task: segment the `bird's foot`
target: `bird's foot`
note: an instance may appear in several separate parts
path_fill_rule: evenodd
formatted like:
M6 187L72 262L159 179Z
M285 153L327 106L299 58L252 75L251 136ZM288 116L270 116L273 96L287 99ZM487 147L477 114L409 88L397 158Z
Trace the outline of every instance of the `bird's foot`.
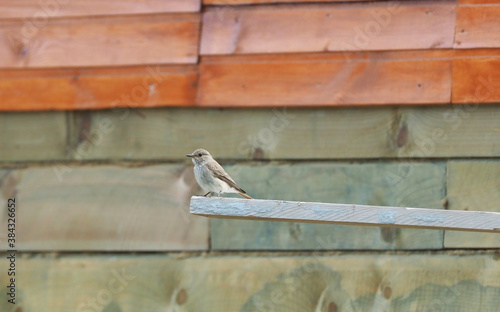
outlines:
M206 197L212 192L208 192L204 195L202 196Z

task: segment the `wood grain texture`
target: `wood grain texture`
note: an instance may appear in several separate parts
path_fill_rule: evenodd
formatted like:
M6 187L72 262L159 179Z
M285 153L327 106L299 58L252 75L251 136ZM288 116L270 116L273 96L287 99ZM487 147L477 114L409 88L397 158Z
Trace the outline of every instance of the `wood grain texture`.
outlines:
M339 108L304 109L230 109L224 110L180 108L142 109L135 112L128 109L75 113L71 123L70 141L75 150L88 144L88 133L101 133L102 137L88 152L80 153L79 159L140 159L185 160L185 155L197 148L206 148L217 160L238 159L286 159L290 160L307 159L362 159L397 158L406 159L464 157L498 157L500 153L500 133L497 125L500 118L500 105L464 106L457 105L453 107L439 106L432 107ZM105 133L100 128L108 122L113 130Z
M335 202L351 204L424 207L438 209L442 209L445 186L445 164L371 163L355 164L322 162L294 164L249 166L240 165L226 166L227 171L244 190L253 198L291 201L316 202ZM372 227L283 222L211 219L211 247L215 250L316 250L401 249L442 249L442 231L432 230L399 229L383 227Z
M199 28L199 14L172 14L120 17L104 17L89 19L54 19L49 21L42 27L27 28L22 22L13 21L0 23L0 68L58 67L103 66L138 65L149 64L180 63L196 63L197 59Z
M448 165L448 176L447 189L448 207L452 210L477 210L493 212L500 212L500 161L451 161ZM480 233L464 233L452 231L447 231L445 235L445 248L500 248L500 235Z
M67 133L68 133L66 113L61 112L41 112L37 113L0 113L0 162L46 161L59 160L65 159L66 155Z
M275 312L294 311L299 308L305 311L343 311L392 311L396 312L437 310L462 312L471 311L495 311L500 303L500 263L494 253L479 255L447 255L417 254L413 255L347 254L328 256L317 254L313 257L254 257L250 256L200 257L177 258L170 255L63 256L58 258L48 257L24 257L19 259L18 295L22 294L16 307L21 307L24 312L101 311L168 311L231 312L235 311L252 312L272 308ZM12 307L3 299L0 303L1 311L8 311ZM0 278L1 285L8 285L5 273ZM0 264L4 268L8 261L2 256Z
M457 8L456 17L455 41L454 48L459 49L482 48L500 48L500 6L487 6L468 6L464 7L460 6Z
M58 109L72 110L77 109L91 109L121 107L147 107L171 105L182 106L193 105L196 95L197 71L195 66L152 66L134 68L78 69L3 71L0 81L0 111L28 111Z
M0 0L0 18L35 18L79 16L114 15L137 14L165 13L170 12L194 12L200 10L200 4L201 0L170 0L166 1L162 0L113 0L109 1L89 0L65 0L47 1L25 0L16 0L15 2L8 0Z
M455 16L455 3L451 1L436 4L421 2L406 4L402 2L381 2L362 5L353 3L342 5L330 4L305 6L263 6L238 8L230 7L211 8L203 16L201 51L201 55L264 53L343 51L421 49L443 48L452 47L453 43Z
M437 53L421 52L398 54L389 53L343 54L331 54L282 56L224 57L204 58L200 66L200 82L198 98L198 104L205 107L264 106L336 106L357 105L424 104L449 103L451 91L452 65L450 54L446 51Z
M126 168L115 166L78 166L61 163L56 163L50 166L12 170L2 179L0 201L3 207L9 195L15 194L19 200L17 216L20 221L17 225L17 250L44 251L84 251L89 250L116 251L204 250L208 248L208 222L205 218L189 216L189 199L197 189L192 170L181 165L161 165L133 168ZM6 228L6 213L0 220L0 224Z
M477 211L441 211L437 212L432 209L420 208L360 205L352 204L343 204L252 199L248 201L238 198L210 198L202 196L195 196L191 198L190 212L195 215L226 219L299 222L367 226L381 226L388 227L462 231L475 232L489 232L500 233L500 213Z
M500 55L496 57L466 58L457 58L453 60L453 84L452 101L455 103L472 103L472 105L477 105L477 103L492 103L500 101Z

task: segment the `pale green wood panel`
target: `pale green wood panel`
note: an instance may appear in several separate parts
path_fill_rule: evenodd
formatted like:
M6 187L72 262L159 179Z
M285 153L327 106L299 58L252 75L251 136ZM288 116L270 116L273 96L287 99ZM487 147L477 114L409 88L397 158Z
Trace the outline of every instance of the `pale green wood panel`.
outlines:
M71 141L76 152L73 156L78 159L183 159L184 154L203 146L219 159L334 159L467 157L485 157L500 156L500 133L497 122L500 118L500 105L456 106L355 108L273 109L232 109L170 108L139 110L125 109L76 113L71 123Z
M5 208L7 199L13 196L17 197L17 249L35 251L82 251L89 250L112 251L204 250L208 249L208 219L189 214L189 199L197 188L191 168L180 165L160 165L130 168L109 165L68 167L58 164L9 171L0 181L0 205ZM7 230L7 218L0 218L0 227Z
M480 255L416 254L412 255L352 254L306 257L254 257L227 256L221 257L181 257L173 255L113 255L103 256L21 257L17 259L17 303L14 307L5 300L0 301L0 310L8 312L22 311L27 312L105 311L110 312L163 311L209 312L302 311L340 312L369 311L392 311L396 312L425 311L467 312L471 311L496 312L500 303L500 258L491 253ZM0 274L1 285L7 285L7 274ZM8 261L1 255L0 266L5 267Z
M449 209L458 210L471 210L500 212L500 161L452 161L448 163L448 178L447 189L448 205ZM500 248L500 234L477 233L473 233L450 231L445 231L445 248Z
M184 155L202 146L218 158L242 159L257 158L267 159L274 158L285 158L292 159L328 157L382 157L394 155L392 148L388 146L387 137L395 111L391 110L367 109L364 113L360 110L342 110L238 109L166 108L142 110L117 109L113 111L103 111L76 113L72 123L72 142L76 149L80 146L89 144L84 133L93 133L91 148L87 153L83 147L80 156L85 159L105 159L109 158L126 159L186 159ZM109 121L113 130L108 133L99 130L99 125Z
M403 206L442 209L442 204L445 194L445 163L406 163L402 162L374 163L342 163L322 162L320 163L275 164L255 166L236 165L228 168L229 173L243 189L254 198L267 199L393 206ZM443 232L436 230L424 230L372 227L260 221L212 219L211 224L211 247L216 250L328 250L351 249L439 249L443 247Z
M398 156L416 158L427 158L442 157L446 158L463 157L500 157L500 130L498 120L500 120L500 105L456 104L452 106L426 107L416 107L402 110L400 130L398 136L402 142L406 142L400 150Z
M61 160L66 159L67 153L66 149L67 131L67 120L64 112L39 112L35 113L0 113L0 162L11 161L40 161Z

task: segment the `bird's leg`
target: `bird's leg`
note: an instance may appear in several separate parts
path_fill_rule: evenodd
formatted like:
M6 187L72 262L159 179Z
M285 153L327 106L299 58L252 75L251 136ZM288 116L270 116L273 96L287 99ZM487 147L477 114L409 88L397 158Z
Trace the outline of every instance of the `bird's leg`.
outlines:
M218 192L218 195L219 199L221 196L220 197L221 191Z
M208 192L204 195L202 196L207 197L211 192L210 191Z

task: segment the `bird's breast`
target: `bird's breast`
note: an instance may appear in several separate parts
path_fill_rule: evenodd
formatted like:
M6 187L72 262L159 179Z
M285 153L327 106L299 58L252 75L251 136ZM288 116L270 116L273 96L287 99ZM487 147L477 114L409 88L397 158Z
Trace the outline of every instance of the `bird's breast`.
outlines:
M199 185L204 189L208 191L215 192L219 192L220 188L209 169L205 166L203 165L195 165L194 170L195 177Z

